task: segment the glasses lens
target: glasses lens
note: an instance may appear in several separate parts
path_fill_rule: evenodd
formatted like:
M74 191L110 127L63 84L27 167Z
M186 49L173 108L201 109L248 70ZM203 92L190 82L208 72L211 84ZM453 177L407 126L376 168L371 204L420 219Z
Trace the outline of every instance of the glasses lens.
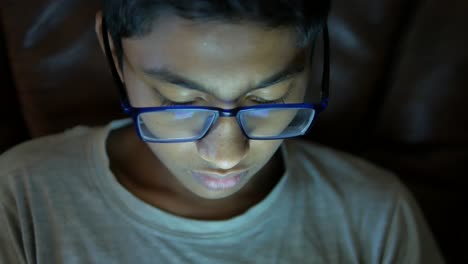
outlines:
M240 121L243 126L245 132L252 138L284 138L297 136L305 134L314 119L315 113L315 109L305 108L262 108L260 109L250 109L242 111L239 114Z
M204 134L205 134L216 117L216 113L208 110L171 109L163 111L142 113L138 116L137 121L142 137L146 140L160 141L181 140L194 140L199 138Z

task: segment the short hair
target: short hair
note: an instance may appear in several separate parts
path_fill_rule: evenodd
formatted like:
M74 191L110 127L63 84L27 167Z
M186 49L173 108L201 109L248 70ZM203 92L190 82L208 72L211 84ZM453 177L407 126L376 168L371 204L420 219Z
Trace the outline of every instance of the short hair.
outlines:
M106 25L114 42L117 54L120 61L122 54L121 38L143 37L151 31L154 23L160 15L173 14L186 19L197 21L218 21L230 23L237 23L245 21L257 23L271 28L286 27L292 27L296 29L298 39L297 42L299 46L307 46L321 29L325 22L330 8L330 0L102 0L102 9Z

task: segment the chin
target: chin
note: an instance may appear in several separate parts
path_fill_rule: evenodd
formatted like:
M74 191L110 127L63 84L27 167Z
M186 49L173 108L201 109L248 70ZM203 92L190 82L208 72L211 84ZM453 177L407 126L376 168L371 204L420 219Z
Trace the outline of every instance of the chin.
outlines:
M227 191L206 191L202 193L194 193L201 198L209 200L219 200L225 198L227 198L235 194L237 192Z
M192 190L193 194L203 199L210 200L218 200L230 197L238 193L242 188L231 189L217 190L211 190L202 187L202 190Z

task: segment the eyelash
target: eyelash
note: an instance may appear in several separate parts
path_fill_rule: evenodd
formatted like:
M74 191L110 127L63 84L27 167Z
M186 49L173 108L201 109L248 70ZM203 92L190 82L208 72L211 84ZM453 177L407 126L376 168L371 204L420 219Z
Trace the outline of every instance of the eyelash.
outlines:
M158 91L155 87L151 90L161 99L161 106L178 106L191 105L196 101L182 102L175 102L170 100L166 98L161 94Z
M163 106L183 106L192 105L196 102L195 101L183 102L176 102L169 100L165 98L163 98L162 105Z
M285 103L284 101L287 96L284 96L276 100L265 100L261 98L257 97L253 97L251 100L257 103L262 104L270 104ZM183 106L192 105L197 101L181 102L177 102L171 101L167 99L163 99L162 106Z
M261 98L254 96L251 100L261 104L270 104L285 103L285 99L288 98L292 91L291 87L290 87L287 92L287 93L282 96L281 98L274 100L265 100Z
M251 100L260 104L270 104L285 103L285 99L290 95L292 89L289 89L287 93L282 96L281 98L274 100L265 100L259 97L255 96L251 97L250 101ZM196 101L196 100L185 102L175 102L163 97L161 94L160 96L162 100L162 106L182 106L193 105Z
M253 97L251 100L260 104L271 104L280 103L284 103L284 98L285 98L284 96L276 100L265 100L261 98L257 97Z

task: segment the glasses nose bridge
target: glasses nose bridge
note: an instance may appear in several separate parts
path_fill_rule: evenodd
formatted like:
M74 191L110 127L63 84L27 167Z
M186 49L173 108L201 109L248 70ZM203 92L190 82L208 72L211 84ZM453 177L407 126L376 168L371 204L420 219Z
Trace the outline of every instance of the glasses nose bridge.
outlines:
M219 117L233 117L237 116L237 115L239 111L239 109L235 108L233 109L219 109L217 110L219 114Z
M243 134L247 137L240 121L238 117L238 113L240 112L240 109L236 108L232 109L225 109L219 108L214 110L216 113L214 120L211 123L210 127L203 136L202 138L206 137L208 132L209 134L219 121L219 118L234 117L236 120L236 122Z
M231 117L235 117L237 122L243 132L243 129L241 124L239 121L238 114L240 111L239 109L235 108L233 109L217 109L215 110L217 113L215 118L211 124L211 128L210 129L218 122L219 122L219 118Z

